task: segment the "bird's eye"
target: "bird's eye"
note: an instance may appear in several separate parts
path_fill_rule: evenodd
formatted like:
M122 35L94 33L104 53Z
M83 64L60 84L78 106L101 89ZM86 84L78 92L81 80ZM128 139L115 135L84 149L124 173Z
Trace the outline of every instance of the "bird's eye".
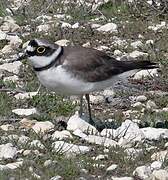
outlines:
M37 48L37 53L41 54L45 52L46 48L45 50L45 47L41 46Z

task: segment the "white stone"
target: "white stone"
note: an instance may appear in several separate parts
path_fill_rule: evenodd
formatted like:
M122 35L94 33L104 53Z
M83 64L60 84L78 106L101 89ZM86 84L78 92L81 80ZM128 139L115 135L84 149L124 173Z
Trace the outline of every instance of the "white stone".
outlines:
M70 43L70 41L66 39L62 39L55 42L55 43L60 46L68 46Z
M119 47L126 48L128 45L127 41L116 36L114 36L113 39L112 45Z
M37 26L36 30L37 32L41 32L48 33L50 29L51 28L49 24L43 24L45 25L41 25Z
M71 28L74 29L80 28L79 27L79 22L78 22L74 24L73 24Z
M137 50L134 51L129 54L130 57L135 58L143 56L147 57L148 55L148 53L141 52Z
M7 34L4 32L0 30L0 40L5 40L7 38Z
M83 139L87 137L88 136L79 129L77 129L74 131L73 132L74 135L79 137Z
M90 95L90 101L91 103L96 105L99 104L100 104L105 101L103 96L99 95L95 96L96 95Z
M146 104L146 108L149 109L156 109L157 107L157 106L154 101L150 100L148 100Z
M9 43L11 46L16 48L17 47L18 48L22 43L22 39L20 39L20 37L16 35L14 36L9 36L8 34L7 39L7 40L11 41Z
M52 142L53 150L53 151L61 153L65 153L68 156L79 154L84 154L90 151L91 149L90 147L86 146L77 145L69 143L67 143L63 141L57 141L53 143Z
M101 136L107 137L110 138L108 137L114 138L116 133L116 130L114 129L103 129L101 132Z
M19 145L23 145L27 143L30 139L28 136L25 136L23 135L19 137L18 142Z
M136 48L144 46L143 45L143 43L139 40L136 41L131 43L130 45L134 48L136 49Z
M13 51L14 53L14 50L12 46L10 45L6 45L0 50L0 54L3 54L1 55L6 54L7 54L7 55L12 53Z
M13 125L11 124L4 124L6 125L1 125L0 128L4 131L13 131L15 129Z
M99 27L100 28L97 28L98 31L105 32L117 32L117 25L114 23L108 23L104 25Z
M108 158L108 155L105 155L101 154L99 155L95 158L92 159L96 160L103 160Z
M37 114L37 112L36 108L32 108L28 109L15 109L11 111L17 115L22 116L29 116L33 114Z
M63 22L61 26L61 28L71 28L72 27L71 24L64 22Z
M9 16L7 16L4 18L4 22L0 27L1 30L7 32L14 32L20 29L19 25L17 25L13 18Z
M114 147L119 144L115 141L111 139L104 137L93 135L88 135L85 139L87 142L92 143L103 146L107 147L111 147L109 146Z
M168 129L158 128L147 127L145 128L141 128L141 130L144 134L145 138L151 140L160 140L160 138L162 138L167 139L168 137Z
M94 23L92 25L91 23L91 28L95 29L100 27L102 25Z
M114 180L134 180L134 178L130 177L116 177L112 176L111 179Z
M4 82L8 81L13 82L17 82L19 80L18 76L14 75L13 76L5 77L4 76L3 81L6 81Z
M148 45L153 45L154 44L154 40L147 40L145 44Z
M103 91L103 95L106 97L114 97L115 95L115 94L114 90L106 89Z
M129 142L131 143L134 142L138 141L142 141L143 137L144 139L144 135L143 133L138 126L137 123L135 123L130 120L126 120L126 121L122 123L122 125L118 128L116 130L115 137L121 138L121 137L125 139Z
M143 108L145 105L140 102L136 102L130 106L134 107L132 108Z
M49 179L52 180L61 180L65 179L58 175L56 176L55 176Z
M22 63L18 61L11 63L5 63L1 65L0 64L0 69L5 70L9 72L11 72L17 74L19 73L20 65L21 67Z
M134 79L138 80L143 78L152 77L158 76L158 69L151 69L147 70L141 70L136 73L133 78Z
M151 167L145 166L140 166L138 167L137 167L133 173L134 176L138 176L140 178L145 179L149 178L152 173L151 169L149 168Z
M11 143L6 143L8 144L4 144L0 145L0 159L13 159L17 154L17 148L12 145Z
M168 171L163 169L159 169L161 170L154 170L152 174L153 175L153 179L151 180L168 180Z
M44 149L45 147L41 142L40 140L34 140L30 143L30 147L35 148L37 148Z
M150 166L152 171L155 170L157 170L161 168L163 163L160 161L154 161Z
M44 163L44 167L47 167L51 165L52 164L52 160L48 159L50 160L46 160Z
M20 161L18 162L9 163L4 166L8 167L6 168L9 169L13 170L20 167L21 165L22 167L23 161Z
M69 131L65 130L61 131L56 131L52 134L51 138L52 136L52 140L58 140L56 139L60 140L67 139L72 139L73 137Z
M145 102L147 99L148 98L144 95L140 95L136 97L136 101L139 102Z
M79 129L83 132L94 133L94 134L98 133L98 132L95 127L91 125L82 119L80 118L78 114L74 114L76 115L71 116L67 123L67 130L69 130L76 131L74 130Z
M116 56L121 56L123 53L119 50L114 50L113 54Z
M152 154L151 158L152 160L156 160L159 161L164 162L168 156L168 150L163 150L165 151L160 151L153 154Z
M113 164L107 168L106 171L111 171L115 170L118 166L117 164Z
M36 122L35 125L32 126L32 129L37 133L44 133L49 131L53 129L54 128L54 124L52 122L48 121L43 121L45 122Z
M156 31L166 28L166 22L165 21L161 21L161 23L159 24L148 26L148 29L155 31Z
M14 96L16 99L27 99L32 98L32 97L37 95L38 94L37 90L36 92L31 92L23 93L19 93Z

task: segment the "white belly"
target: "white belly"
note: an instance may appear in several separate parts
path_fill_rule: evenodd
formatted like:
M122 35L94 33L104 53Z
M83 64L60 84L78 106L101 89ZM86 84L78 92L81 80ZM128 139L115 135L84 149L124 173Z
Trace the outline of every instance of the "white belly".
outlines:
M50 90L54 91L60 94L66 94L77 95L89 93L97 90L101 90L113 85L115 82L119 80L117 75L115 78L112 78L105 81L97 82L86 82L80 79L78 79L68 72L60 65L55 68L46 70L45 71L37 72L37 76L39 80L42 84L43 85Z

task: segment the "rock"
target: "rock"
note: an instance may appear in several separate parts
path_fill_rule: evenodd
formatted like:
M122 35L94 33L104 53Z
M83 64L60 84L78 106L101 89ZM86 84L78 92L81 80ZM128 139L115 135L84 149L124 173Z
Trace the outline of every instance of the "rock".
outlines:
M160 140L160 138L167 139L168 137L168 129L157 128L147 127L145 128L141 128L141 130L143 133L145 137L145 139L152 140Z
M150 100L148 100L146 104L146 108L149 109L156 109L157 107L157 106L154 101Z
M18 61L11 63L5 63L1 65L0 64L0 69L5 70L12 73L17 74L19 74L19 70L21 65L22 65L22 63Z
M149 178L152 173L151 169L149 168L151 167L145 166L140 166L138 167L137 167L133 173L134 176L137 176L142 179L146 179Z
M154 44L154 40L147 40L145 44L148 45L153 45Z
M56 176L55 176L49 179L52 180L61 180L65 179L58 175Z
M143 44L140 40L136 40L138 41L133 42L130 44L133 48L137 49L138 47L142 47L143 45Z
M144 139L144 135L143 133L138 126L137 123L135 123L130 120L126 120L126 121L122 123L122 125L118 128L116 130L115 137L121 138L121 137L127 140L127 142L131 142L130 143L138 141L142 141L143 137Z
M114 35L112 45L115 46L117 46L118 49L118 47L122 48L126 48L128 45L127 41L123 39L119 38L115 36Z
M29 116L34 114L38 114L37 110L35 109L37 108L32 108L28 109L14 109L11 111L17 115L22 116Z
M111 171L115 170L118 166L117 164L113 164L107 168L106 171Z
M79 129L83 132L94 133L94 134L98 133L98 132L95 127L91 125L79 117L80 116L76 114L72 116L71 116L67 123L67 130L74 131L77 129Z
M79 154L84 154L90 151L91 149L90 147L86 146L77 145L69 143L67 143L63 141L57 141L53 143L52 144L54 153L55 152L60 153L64 153L65 155L69 157L70 156L76 155Z
M63 22L61 26L61 28L71 28L72 27L71 24L64 22Z
M152 171L155 170L159 170L162 166L163 163L159 161L154 161L151 165L150 167Z
M13 125L11 124L4 124L6 125L1 125L0 128L4 131L13 131L15 129Z
M119 50L114 50L113 54L115 55L113 56L122 56L123 53Z
M79 28L79 22L76 23L71 26L72 29L76 29Z
M20 39L20 37L16 35L14 36L12 36L8 35L7 38L7 40L11 41L9 43L10 46L16 48L17 47L18 48L22 43L22 39Z
M25 145L29 140L30 142L30 138L27 136L22 135L22 136L19 137L18 142L19 145Z
M45 24L37 26L36 31L39 32L48 33L51 28L52 27L48 24Z
M7 170L13 170L20 167L23 163L22 161L18 162L9 163L5 165L0 165L0 171Z
M134 80L138 80L143 78L152 77L158 76L158 70L156 69L150 69L148 70L141 70L136 73L133 78Z
M9 16L6 16L4 19L4 21L2 25L0 27L1 30L5 32L14 32L20 29L19 25L17 25L13 18Z
M13 51L14 53L14 48L10 45L5 45L0 51L1 56L2 55L5 54L10 55ZM4 64L3 63L3 65L4 65ZM1 64L1 66L2 66L2 65Z
M166 22L165 21L161 21L161 23L159 24L148 26L148 29L155 31L155 32L160 30L166 28Z
M91 103L96 105L99 104L103 103L105 101L103 96L99 95L95 96L94 95L90 95L90 101Z
M49 121L45 121L43 122L36 122L35 125L32 126L32 129L37 133L45 133L51 130L53 130L54 126L55 125L51 122Z
M52 136L52 140L56 140L56 139L60 140L67 139L72 139L73 137L69 131L65 130L61 131L56 131L52 134L51 138Z
M38 120L30 120L26 118L24 118L19 122L20 124L20 128L23 128L28 129L32 128L33 124L34 126L37 121Z
M95 29L100 27L101 25L96 23L92 23L91 26L92 29Z
M128 55L132 58L135 58L143 56L147 57L148 55L148 53L141 52L137 50L136 50L132 52Z
M15 83L19 80L18 76L14 75L13 76L5 77L3 79L4 82L10 82L8 81L12 82L16 82Z
M17 154L17 148L12 145L11 143L6 143L8 144L1 144L0 147L0 159L13 159Z
M31 149L32 148L35 148L44 149L45 147L41 142L40 140L33 140L30 144Z
M160 151L152 154L151 159L154 160L158 161L163 162L166 160L168 154L168 150L163 150L165 151Z
M95 158L93 159L96 160L101 160L108 159L108 155L105 155L101 154L99 155Z
M84 139L88 136L79 129L77 129L74 131L73 132L74 135L79 137L83 139Z
M46 160L44 163L44 167L50 167L48 166L52 165L53 161L49 159L50 160Z
M145 102L147 99L147 97L143 95L139 95L141 96L137 96L136 99L137 102Z
M37 95L38 94L37 90L36 92L31 92L23 93L19 93L14 96L16 99L27 99L32 98L32 97Z
M161 170L154 170L152 174L153 175L153 179L151 180L168 180L168 171L163 169L159 169Z
M114 180L134 180L134 178L130 177L116 177L112 176L111 179Z
M97 27L97 31L106 32L112 32L110 33L115 32L117 32L117 25L114 23L108 23L104 25L99 27L98 29Z
M119 144L115 141L111 139L104 137L93 135L88 135L85 139L87 142L92 143L103 146L107 147L111 147L109 146L114 147Z
M55 42L55 43L59 45L60 46L66 46L70 45L70 41L65 39L62 39Z
M103 91L103 95L107 98L108 97L114 97L115 95L115 94L114 90L106 89Z
M136 102L130 106L134 107L132 108L142 109L145 105L140 102Z

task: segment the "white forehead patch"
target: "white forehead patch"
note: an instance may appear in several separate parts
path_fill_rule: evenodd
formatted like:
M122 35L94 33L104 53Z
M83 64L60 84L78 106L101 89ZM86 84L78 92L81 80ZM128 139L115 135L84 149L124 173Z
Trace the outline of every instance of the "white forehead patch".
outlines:
M28 51L32 52L36 49L35 48L29 45L28 45L26 49Z

